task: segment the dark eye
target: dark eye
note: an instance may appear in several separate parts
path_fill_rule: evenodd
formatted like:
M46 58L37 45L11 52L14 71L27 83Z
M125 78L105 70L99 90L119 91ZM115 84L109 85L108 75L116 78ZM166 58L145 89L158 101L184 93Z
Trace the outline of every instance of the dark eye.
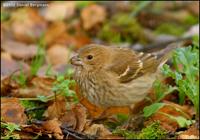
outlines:
M90 60L94 57L92 55L88 55L87 58L89 60Z

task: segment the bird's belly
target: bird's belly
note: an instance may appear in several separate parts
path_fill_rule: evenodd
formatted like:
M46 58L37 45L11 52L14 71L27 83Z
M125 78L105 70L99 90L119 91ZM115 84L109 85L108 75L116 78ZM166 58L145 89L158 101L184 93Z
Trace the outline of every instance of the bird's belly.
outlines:
M83 95L92 103L98 106L103 107L107 107L122 106L126 106L134 104L144 99L147 94L149 89L151 88L153 83L155 79L155 75L153 73L152 76L144 77L143 77L136 79L130 83L129 84L125 83L126 84L121 84L115 87L112 87L112 85L109 85L109 87L106 91L105 87L93 88L92 86L88 88L87 92L83 92Z

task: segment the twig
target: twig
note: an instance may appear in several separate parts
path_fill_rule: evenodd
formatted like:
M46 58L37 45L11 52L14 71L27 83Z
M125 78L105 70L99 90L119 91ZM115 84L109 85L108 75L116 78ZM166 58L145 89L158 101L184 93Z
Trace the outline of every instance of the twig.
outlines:
M76 131L72 129L62 125L61 128L64 135L71 136L77 139L95 139L98 137L94 136L90 136Z

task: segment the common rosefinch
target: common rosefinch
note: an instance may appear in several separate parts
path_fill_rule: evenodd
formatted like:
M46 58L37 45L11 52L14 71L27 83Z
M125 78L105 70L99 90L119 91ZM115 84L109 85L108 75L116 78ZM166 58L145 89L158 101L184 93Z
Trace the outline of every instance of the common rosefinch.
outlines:
M144 99L156 78L159 67L165 63L168 57L169 52L175 47L168 47L162 52L157 55L153 54L138 52L125 48L110 47L99 45L92 44L82 48L78 51L78 55L71 58L71 62L75 67L75 71L74 78L78 85L80 90L81 95L87 99L93 104L102 108L132 106L136 104Z

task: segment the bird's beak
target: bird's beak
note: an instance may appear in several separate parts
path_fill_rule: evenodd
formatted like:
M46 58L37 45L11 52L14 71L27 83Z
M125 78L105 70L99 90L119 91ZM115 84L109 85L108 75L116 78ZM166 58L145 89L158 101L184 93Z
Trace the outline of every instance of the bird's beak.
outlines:
M77 56L73 56L70 60L71 64L77 66L82 66L83 64L80 58L76 55Z

